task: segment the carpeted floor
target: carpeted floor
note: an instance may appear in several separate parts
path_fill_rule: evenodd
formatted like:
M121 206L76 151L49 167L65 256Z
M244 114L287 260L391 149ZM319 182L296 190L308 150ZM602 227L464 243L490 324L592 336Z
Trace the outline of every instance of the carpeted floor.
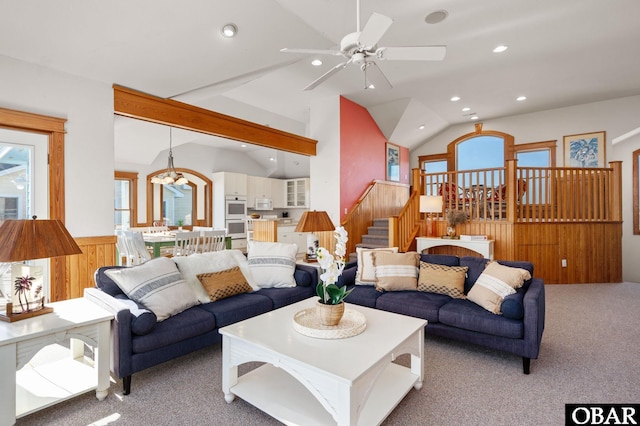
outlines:
M420 391L412 390L385 421L383 425L564 425L564 403L640 403L640 358L637 353L640 342L640 283L616 284L560 285L546 286L546 326L539 360L532 360L530 375L523 375L519 357L441 338L427 337L425 351L425 383ZM17 425L217 425L276 425L280 423L238 398L231 404L225 403L221 389L221 346L215 346L133 375L132 394L123 397L121 381L113 382L106 400L99 403L92 392L17 420ZM240 374L257 365L242 366ZM407 364L407 357L401 357L398 362ZM274 386L273 397L278 398L278 389Z

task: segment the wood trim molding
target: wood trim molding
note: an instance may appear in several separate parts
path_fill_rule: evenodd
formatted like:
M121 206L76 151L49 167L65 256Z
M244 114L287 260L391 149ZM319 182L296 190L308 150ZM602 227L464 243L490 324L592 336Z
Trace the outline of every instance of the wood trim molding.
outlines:
M114 84L114 110L115 114L198 132L285 151L309 156L316 155L316 140L311 139L205 109L170 99L164 99L120 86Z
M633 235L640 235L640 212L639 208L640 200L640 193L639 195L640 187L639 176L640 170L639 165L640 149L636 150L632 153L633 158L632 163L633 165L632 170L633 176L632 180L633 194Z
M131 226L138 226L137 219L138 205L137 207L138 197L138 172L132 172L114 171L114 178L117 180L127 180L131 182L130 200L131 210Z
M476 131L463 135L454 140L447 145L447 151L448 171L452 171L456 170L456 148L457 144L469 139L481 136L494 136L502 138L504 142L504 160L506 161L515 158L514 141L514 137L511 135L503 132L491 130L482 130L480 126L480 132L477 127Z

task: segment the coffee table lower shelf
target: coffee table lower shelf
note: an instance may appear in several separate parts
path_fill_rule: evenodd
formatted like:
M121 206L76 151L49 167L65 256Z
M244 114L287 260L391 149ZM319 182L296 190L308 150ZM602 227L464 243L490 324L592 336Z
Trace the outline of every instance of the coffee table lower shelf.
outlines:
M337 424L333 418L304 386L293 377L284 371L269 364L264 365L238 377L238 383L230 389L232 393L280 421L286 424L320 425ZM369 397L358 420L359 425L367 426L380 424L391 412L420 379L418 375L412 373L410 369L390 362L377 379ZM273 399L273 389L277 389L278 397Z

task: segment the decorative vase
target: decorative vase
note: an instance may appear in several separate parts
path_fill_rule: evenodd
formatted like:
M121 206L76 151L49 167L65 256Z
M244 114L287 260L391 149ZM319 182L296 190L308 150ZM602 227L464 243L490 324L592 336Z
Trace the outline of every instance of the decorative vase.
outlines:
M317 306L317 310L321 324L325 326L334 326L338 324L342 318L344 313L344 301L336 305L331 305L323 304L318 300L316 304Z
M447 229L447 236L452 239L454 239L456 236L456 232L455 227L451 226L448 226Z

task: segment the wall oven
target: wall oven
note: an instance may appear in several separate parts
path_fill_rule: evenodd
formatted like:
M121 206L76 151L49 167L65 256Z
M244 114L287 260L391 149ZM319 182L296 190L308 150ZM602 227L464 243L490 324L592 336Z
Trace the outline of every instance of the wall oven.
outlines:
M246 216L241 219L226 219L225 224L227 231L227 235L234 239L243 239L247 238L247 225Z
M239 219L246 220L247 210L247 200L246 196L225 196L225 220L237 220Z

